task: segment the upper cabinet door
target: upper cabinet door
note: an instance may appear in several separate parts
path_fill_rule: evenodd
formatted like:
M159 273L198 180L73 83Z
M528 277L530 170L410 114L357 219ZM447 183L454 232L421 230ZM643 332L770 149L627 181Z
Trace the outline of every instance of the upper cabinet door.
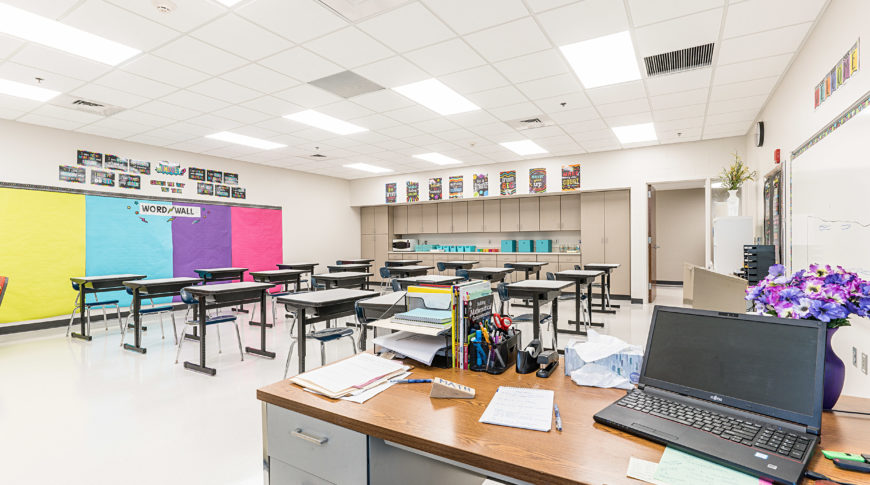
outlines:
M392 208L393 220L393 227L395 235L401 235L408 234L408 206L397 206Z
M567 231L579 231L581 228L581 194L572 194L570 195L564 195L560 197L561 201L561 205L560 210L561 214L560 221L560 229Z
M516 232L520 230L519 225L519 199L504 199L501 201L500 214L501 232Z
M389 226L390 228L388 206L376 206L374 209L374 224L375 234L380 234L385 235L390 233Z
M438 204L433 204L431 203L422 205L422 225L423 233L438 233Z
M367 235L375 233L375 218L374 207L360 207L361 230L361 234Z
M560 200L563 198L559 196L546 196L540 198L540 209L539 218L541 231L557 231L561 229L561 205Z
M605 222L604 199L604 192L589 192L581 195L581 248L582 258L584 262L595 263L607 263L604 259L605 253Z
M484 232L501 232L501 216L500 212L501 204L501 200L483 200L484 208Z
M409 205L408 208L408 234L418 234L423 232L422 205Z
M484 232L484 201L479 200L477 201L469 201L467 208L467 219L468 223L466 231L474 233Z
M467 202L454 202L451 204L452 208L452 222L453 232L456 233L468 232L468 221Z
M540 197L519 198L520 215L519 219L520 231L540 231L540 205L539 203Z
M453 224L452 203L448 202L442 202L437 204L438 212L438 232L443 234L452 233L453 231Z

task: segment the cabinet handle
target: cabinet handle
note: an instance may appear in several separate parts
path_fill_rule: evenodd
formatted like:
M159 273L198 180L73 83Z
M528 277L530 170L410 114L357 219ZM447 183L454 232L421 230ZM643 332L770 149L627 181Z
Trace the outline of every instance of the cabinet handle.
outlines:
M316 445L321 446L328 442L328 437L316 437L306 433L300 428L298 428L291 432L292 435L303 440L307 441Z

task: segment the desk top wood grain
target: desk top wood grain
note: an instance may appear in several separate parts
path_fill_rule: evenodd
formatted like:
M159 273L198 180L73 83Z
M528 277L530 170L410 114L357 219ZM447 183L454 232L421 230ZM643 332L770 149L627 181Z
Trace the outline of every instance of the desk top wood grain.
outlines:
M641 482L625 477L630 457L658 462L665 447L593 422L593 415L623 395L625 391L577 386L561 373L544 380L532 374L518 375L512 369L498 376L475 372L417 366L410 378L440 377L477 389L476 398L468 400L429 399L429 384L410 384L396 385L362 405L344 401L333 401L305 391L285 380L259 389L256 395L260 400L362 433L528 482L554 484L637 485ZM553 430L547 433L482 424L478 420L498 387L503 385L555 390L555 402L560 406L564 432ZM823 417L822 445L825 449L860 453L870 451L870 417L826 412ZM836 479L854 483L868 483L868 475L839 470L817 450L808 468ZM859 404L850 399L850 404L870 412L870 400L862 399Z

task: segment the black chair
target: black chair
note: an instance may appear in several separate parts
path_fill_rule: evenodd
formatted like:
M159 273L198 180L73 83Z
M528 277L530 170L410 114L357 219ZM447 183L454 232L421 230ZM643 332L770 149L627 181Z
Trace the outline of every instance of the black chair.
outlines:
M381 290L385 290L388 288L389 282L391 278L391 274L386 266L379 268L379 274L382 280Z
M441 273L445 272L447 269L446 264L443 262L436 262L436 267L438 272Z
M178 343L176 323L172 304L157 306L152 298L148 298L150 304L150 308L142 308L140 303L140 320L148 315L158 315L160 319L161 338L165 338L165 334L163 324L163 314L169 313L173 327L173 335L175 344ZM122 326L121 342L121 346L123 346L127 329L129 325L129 321L133 316L132 308ZM126 288L126 292L132 296L134 291L130 288Z
M402 291L402 289L398 279L395 279L391 281L391 286L393 291L395 292Z
M572 291L571 293L563 293L557 298L562 301L567 300L575 300L575 295ZM555 281L556 279L554 273L550 272L546 272L546 279L548 280ZM586 298L585 294L581 294L581 300L585 300Z
M502 304L502 314L509 314L510 309L509 304L510 299L507 286L507 283L502 282L497 285L497 292ZM529 313L516 316L510 316L513 324L525 322L533 323L534 313ZM539 313L539 325L547 324L547 328L550 329L550 325L552 321L552 317L550 313ZM556 348L556 336L554 331L553 334L553 348ZM507 312L503 311L506 306L507 308Z
M241 335L236 316L229 314L206 317L206 326L217 325L216 329L219 349L219 353L222 353L219 323L231 322L234 324L237 336L238 344L241 356L241 360L244 361L244 353ZM183 345L186 339L184 336L189 328L197 328L199 324L199 320L187 320L185 317L185 325L181 333L181 337L178 341L178 346L176 358L177 365ZM198 304L198 300L186 290L182 289L180 295L183 302L191 307ZM206 344L201 341L201 345Z
M85 309L85 316L88 332L90 335L90 317L92 309L101 309L103 315L105 330L108 331L108 325L107 308L112 307L116 309L119 327L123 328L123 324L120 311L119 300L115 299L99 301L98 295L94 293L94 302L89 302L85 301L84 305ZM66 336L69 336L75 316L80 308L80 300L78 294L80 287L79 283L72 282L72 288L77 294L74 307L69 320Z
M468 270L464 269L457 269L456 272L456 276L459 277L463 278L463 281L470 281L470 276Z

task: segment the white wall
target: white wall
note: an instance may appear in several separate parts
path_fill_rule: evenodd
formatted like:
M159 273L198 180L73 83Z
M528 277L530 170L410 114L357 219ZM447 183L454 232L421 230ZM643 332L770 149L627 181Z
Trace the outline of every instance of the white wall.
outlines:
M385 202L385 183L398 182L398 201L405 201L405 181L419 181L423 199L428 198L428 178L442 177L445 195L447 191L447 179L452 175L464 175L466 199L471 197L470 181L474 172L489 173L490 194L498 194L498 171L517 170L517 194L528 194L528 169L547 167L548 187L550 192L561 190L561 165L581 163L581 188L593 190L631 188L631 297L644 300L647 295L647 204L646 185L650 183L704 179L715 176L730 161L732 152L744 153L745 141L741 136L712 140L653 146L616 151L585 154L569 157L558 157L479 166L445 167L429 172L351 180L351 202L354 206L381 205Z
M0 181L18 183L64 187L130 195L174 197L212 202L233 202L279 206L283 208L283 252L285 261L310 259L325 264L340 258L359 257L359 210L351 207L348 193L349 183L345 180L170 149L16 122L0 120ZM75 165L78 148L151 162L153 175L142 177L142 190L135 190L90 185L64 182L58 180L58 165ZM197 195L195 182L186 178L155 174L153 170L159 160L181 163L183 167L205 168L239 173L239 187L246 187L246 201ZM182 194L162 193L158 187L149 185L151 179L176 181L186 183Z
M781 149L781 160L789 159L792 152L870 89L870 75L866 52L861 52L860 71L841 87L817 109L814 108L814 87L859 38L863 40L861 48L866 51L870 37L870 25L865 21L870 15L870 3L863 0L838 0L830 2L826 10L818 21L792 65L757 119L765 121L766 139L763 147L756 148L750 135L745 140L747 157L758 169L762 176L774 168L773 153L776 148ZM839 331L834 339L834 350L846 363L846 380L844 394L870 397L870 377L851 364L851 346L856 344L862 352L870 354L870 321L854 319L853 326ZM853 197L856 204L862 204L866 194L839 194L834 187L825 187L818 191L820 198L835 196ZM755 214L758 228L763 221L762 205L758 203ZM756 184L755 194L756 200L763 200L763 184ZM865 154L847 153L844 149L842 157L865 156ZM786 234L786 255L788 252L788 228ZM836 132L830 137L835 141Z

